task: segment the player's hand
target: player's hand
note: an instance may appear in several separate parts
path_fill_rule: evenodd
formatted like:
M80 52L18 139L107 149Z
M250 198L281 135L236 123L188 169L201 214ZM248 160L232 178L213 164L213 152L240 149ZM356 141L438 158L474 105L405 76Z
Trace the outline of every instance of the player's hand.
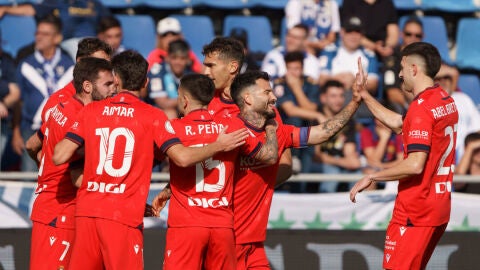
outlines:
M244 128L234 131L230 133L226 133L227 128L228 130L228 125L222 129L217 138L216 143L218 143L221 149L226 152L234 149L244 144L245 140L248 136L248 132L246 128Z
M365 175L361 180L357 182L351 190L350 193L350 200L354 203L356 202L356 198L355 198L357 193L361 192L366 189L375 182L372 180L370 175Z
M152 202L152 206L153 216L159 217L160 215L161 209L162 211L170 197L171 195L171 190L169 186L166 186L163 190L159 192Z
M367 88L367 76L364 71L361 60L361 57L358 57L357 63L358 65L358 72L356 73L355 80L352 86L352 100L357 101L355 102L360 102L363 97L367 94L368 95L369 94Z
M144 217L154 217L159 216L156 213L155 209L150 205L147 203L146 202L144 213Z
M25 148L25 144L18 127L18 129L16 132L14 128L14 130L12 136L12 148L14 152L18 155L22 155L23 151Z
M4 103L2 102L0 102L0 118L2 118L2 119L7 117L9 113L8 110L8 109Z

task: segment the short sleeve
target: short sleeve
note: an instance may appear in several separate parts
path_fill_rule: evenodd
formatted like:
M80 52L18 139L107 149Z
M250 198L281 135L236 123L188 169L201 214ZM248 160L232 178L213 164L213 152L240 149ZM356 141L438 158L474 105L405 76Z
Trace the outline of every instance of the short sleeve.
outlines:
M153 134L155 143L159 148L162 153L164 153L172 146L176 144L181 143L177 136L175 134L172 124L168 119L166 115L161 110L157 109L153 109L152 112Z
M85 120L87 111L90 106L86 106L82 109L81 109L76 120L69 129L67 133L65 138L66 138L79 145L81 145L80 146L84 144L85 136L85 126L86 122Z
M310 127L298 127L291 125L287 125L283 124L278 127L279 131L277 134L280 132L279 141L281 137L285 139L285 148L302 148L308 146L308 140L310 131Z
M422 107L413 102L407 114L404 122L403 137L405 141L404 142L407 148L407 153L420 151L423 152L430 152L431 144L432 140L432 136L434 121L433 117Z

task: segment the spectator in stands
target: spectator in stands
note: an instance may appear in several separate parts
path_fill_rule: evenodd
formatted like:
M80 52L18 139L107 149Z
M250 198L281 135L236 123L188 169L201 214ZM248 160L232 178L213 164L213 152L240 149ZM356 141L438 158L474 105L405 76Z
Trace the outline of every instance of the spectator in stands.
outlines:
M456 152L457 163L464 154L464 145L465 139L468 134L480 131L480 114L473 101L468 95L455 89L453 79L456 74L458 74L458 70L454 67L442 63L441 67L435 78L435 83L437 83L446 91L451 95L457 105L458 114L459 116L457 129Z
M179 39L171 42L168 48L168 54L163 63L155 63L149 71L148 75L149 79L148 88L148 96L152 104L162 109L166 113L169 118L177 118L177 106L178 88L181 77L192 72L190 69L190 63L189 54L190 48L188 44L185 40Z
M307 48L309 52L316 55L327 46L336 41L336 37L340 30L340 18L338 5L335 0L309 0L303 1L293 0L289 0L285 8L286 22L287 30L300 23L309 27L309 35L307 43Z
M304 52L303 70L303 74L316 80L318 79L318 68L319 70L318 59L314 55L307 52L306 49L306 45L308 34L308 27L302 24L298 24L288 30L285 43L285 47L280 46L267 53L262 63L261 70L266 72L270 75L272 79L278 78L284 76L286 72L286 67L284 59L284 55L288 52L296 51L300 51Z
M15 64L13 58L7 53L2 51L1 46L2 42L1 33L0 31L0 117L1 121L0 134L0 160L1 160L6 147L7 141L11 134L12 127L11 126L11 117L12 113L11 110L16 104L20 98L20 91L18 86L16 82L15 73Z
M464 144L465 150L464 154L461 158L458 164L455 169L455 174L460 175L480 175L480 132L471 133L466 136ZM466 183L454 182L454 187L455 191L462 192L480 194L480 183Z
M401 50L405 47L412 43L422 41L424 34L422 22L417 17L413 16L406 20L401 33L402 43L394 47L393 54L385 58L382 69L384 84L384 90L385 88L384 96L386 100L395 111L399 113L404 113L408 107L408 105L413 98L406 92L401 90L401 82L398 76L401 68L400 64L401 60Z
M257 62L262 60L264 56L264 55L260 53L253 54L249 51L248 46L248 35L247 31L243 28L237 27L233 28L230 33L230 37L239 41L243 45L245 53L245 58L243 62L243 64L240 70L240 73L243 73L248 70L259 70L260 68Z
M24 150L25 146L24 142L41 127L41 113L45 102L52 93L68 84L72 79L73 66L74 64L69 55L60 50L59 45L62 40L62 28L60 18L50 14L38 21L35 39L35 49L34 53L24 59L19 65L16 72L17 82L21 92L21 102L19 105L21 109L17 110L18 115L15 116L13 129L12 144L13 149L17 154L22 155L22 171L32 171L36 170L37 166Z
M98 25L97 30L97 37L101 40L108 44L113 50L113 55L119 54L127 49L122 45L123 33L121 24L119 20L114 16L105 16L107 17L102 17Z
M399 43L399 36L398 19L396 10L392 0L344 0L342 6L342 11L341 15L342 19L347 19L353 16L359 17L364 24L364 30L365 32L361 43L363 47L373 51L382 59L393 54L393 48Z
M319 87L313 79L308 77L303 74L303 65L304 53L299 51L295 51L286 53L284 58L286 65L286 74L282 77L274 80L274 91L277 98L277 106L284 123L297 126L309 126L316 121L320 123L325 121L325 117L317 111L319 98ZM308 173L310 170L314 150L312 145L310 147L298 149L292 149L292 158L299 160L291 162L301 164L301 169L294 166L294 171Z
M64 42L62 45L70 54L74 59L78 41L83 37L96 35L96 28L100 19L111 14L109 9L104 6L100 0L84 0L80 1L62 0L44 0L42 1L29 1L32 3L18 5L4 6L0 6L0 18L5 14L33 16L38 20L49 14L53 14L61 19L63 26L63 38Z
M361 164L365 166L361 169L364 174L369 174L384 169L389 168L395 165L403 159L403 145L401 136L396 134L377 119L374 119L374 127L368 126L361 127L360 136L360 152L366 160L366 164ZM378 188L372 184L371 188L373 189Z
M321 163L313 165L313 172L322 172L328 174L355 173L360 173L360 159L357 152L356 133L355 121L351 118L343 129L327 141L320 145L315 146L315 161ZM334 80L330 80L325 83L321 92L320 99L322 108L321 111L327 118L331 118L343 109L345 105L345 94L346 90L342 83ZM344 191L349 190L339 187L339 182L331 181L320 183L320 192L329 192Z
M157 47L148 55L147 60L150 68L156 63L162 63L165 59L168 53L168 46L172 41L180 39L184 39L181 30L181 26L179 21L175 18L171 17L167 17L159 21L157 25ZM201 73L203 68L202 64L191 49L189 52L189 58L191 61L191 70L197 73Z
M364 30L362 22L359 17L354 16L346 19L342 25L341 36L341 43L340 47L334 46L330 46L323 51L319 57L320 67L320 73L319 80L320 86L324 85L326 81L333 80L337 80L341 82L346 89L351 89L357 70L357 58L361 57L363 66L368 72L367 86L369 93L376 94L378 86L378 64L373 52L362 47L361 42Z

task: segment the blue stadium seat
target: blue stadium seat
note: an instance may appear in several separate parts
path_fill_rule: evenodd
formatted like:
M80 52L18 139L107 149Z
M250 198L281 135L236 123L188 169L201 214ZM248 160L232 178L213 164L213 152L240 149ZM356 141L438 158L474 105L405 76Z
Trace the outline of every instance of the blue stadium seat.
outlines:
M35 19L31 16L24 16L4 15L0 21L0 27L2 35L2 47L4 51L10 54L15 58L17 53L20 48L33 42L35 37L36 27Z
M407 10L405 11L421 10L422 8L422 3L424 3L420 0L393 0L393 2L397 10Z
M193 3L191 2L197 2L200 0L139 0L142 1L145 6L162 9L183 9L188 7L192 7ZM116 0L112 0L110 1L114 1Z
M284 16L281 21L280 28L280 45L283 46L285 45L285 40L287 32L286 18Z
M211 42L215 36L214 31L213 23L210 17L202 15L193 15L189 16L183 15L172 15L172 17L178 19L181 25L183 35L189 44L191 48L198 58L202 61L203 59L202 50L203 46Z
M100 0L101 3L105 6L109 8L131 8L136 7L142 4L143 4L143 0Z
M459 20L457 31L456 40L457 48L456 63L459 69L473 69L480 70L480 51L478 45L480 42L480 35L477 33L480 28L480 18L463 18Z
M252 5L249 0L192 0L192 3L196 6L200 5L204 5L215 8L224 9L237 9L250 8Z
M423 25L424 36L423 41L430 43L437 47L443 60L443 61L451 65L455 63L451 58L449 54L448 41L448 36L445 22L443 18L439 16L423 16L419 18ZM406 15L399 18L399 25L401 31L406 21L409 17L409 15Z
M463 92L470 96L479 110L480 110L480 81L479 77L475 74L460 74L458 84L458 86L462 92Z
M267 17L263 16L245 16L229 15L225 17L223 27L223 35L228 37L232 28L243 28L247 31L248 37L248 47L251 52L257 52L266 53L272 49L272 31L270 23Z
M438 10L448 12L450 13L455 12L474 12L479 10L479 7L476 6L474 2L476 0L421 0L423 9L426 10Z
M289 0L267 0L269 1L263 0L249 0L249 3L251 3L253 7L254 6L261 7L275 9L284 9L288 1Z
M150 51L154 50L156 43L156 36L155 25L154 21L151 16L145 15L126 15L120 14L115 17L119 19L122 26L123 34L123 40L122 44L128 49L132 49L136 50L140 53L145 57L147 57Z

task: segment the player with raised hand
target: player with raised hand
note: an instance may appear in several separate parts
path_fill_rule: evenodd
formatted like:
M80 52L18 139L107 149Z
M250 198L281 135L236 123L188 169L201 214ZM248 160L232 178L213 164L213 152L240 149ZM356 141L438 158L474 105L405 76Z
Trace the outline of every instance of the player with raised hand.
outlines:
M446 229L450 217L452 184L458 114L454 100L442 89L434 83L434 78L440 68L441 58L437 50L433 45L423 42L416 42L405 47L402 51L401 69L399 75L402 82L402 90L415 96L404 117L384 107L367 92L362 89L361 94L367 106L377 119L397 133L401 133L404 144L404 160L397 165L393 167L367 175L357 182L350 192L350 198L352 202L356 202L356 194L364 190L376 181L399 181L398 190L392 217L386 232L386 236L383 265L384 269L425 269L428 262L438 242Z
M170 163L170 186L172 194L169 206L168 226L164 259L164 270L175 269L234 269L236 264L235 255L235 244L233 228L233 211L232 206L234 166L239 155L249 156L268 164L276 163L278 157L277 150L276 125L268 125L266 129L267 139L264 145L254 136L247 137L245 144L232 151L215 154L212 158L187 168L181 168L173 162ZM213 96L215 87L211 79L204 75L196 74L182 76L179 87L178 110L184 116L180 119L171 120L176 134L185 146L198 147L214 142L223 126L229 124L229 130L233 130L246 127L239 118L234 117L227 122L224 118L216 119L208 112L207 107ZM163 199L154 199L153 204L154 208L158 207Z
M86 57L77 62L73 71L73 83L77 93L72 97L61 102L52 108L48 119L43 124L38 133L39 138L43 138L42 143L42 149L39 162L38 183L36 191L37 196L33 205L31 217L33 223L32 230L30 264L30 269L67 269L71 254L71 250L75 239L74 235L75 221L74 215L75 207L75 200L77 189L73 184L70 175L69 164L64 164L57 166L51 162L55 146L65 135L70 126L74 123L78 112L86 105L94 101L101 100L114 94L116 89L114 84L111 64L107 60L91 57Z
M69 269L143 269L143 237L142 233L144 209L149 189L154 150L155 145L174 162L179 166L187 167L207 159L217 153L231 150L243 144L247 134L245 130L240 130L227 134L222 131L215 142L203 147L194 148L183 146L175 135L173 128L163 112L139 100L139 91L148 84L147 74L148 62L137 52L129 50L116 55L112 60L114 78L120 90L116 96L102 101L89 104L79 114L77 119L64 139L56 145L53 158L54 164L62 164L69 161L79 147L83 145L85 149L85 159L84 178L77 193L75 240Z

